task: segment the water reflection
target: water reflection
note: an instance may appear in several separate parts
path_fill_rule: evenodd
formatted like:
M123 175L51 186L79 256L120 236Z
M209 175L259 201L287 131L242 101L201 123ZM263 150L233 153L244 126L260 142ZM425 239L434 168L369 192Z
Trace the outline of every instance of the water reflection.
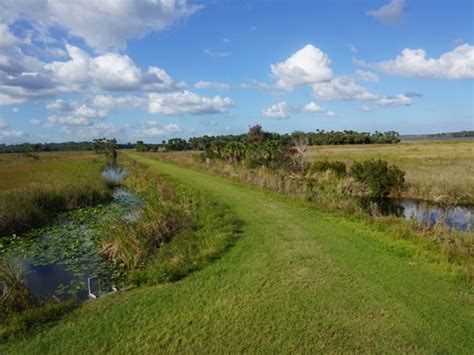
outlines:
M445 224L448 228L463 231L471 231L474 218L474 210L473 206L443 206L435 205L425 201L420 201L408 199L361 199L361 205L365 210L371 214L378 213L384 215L393 215L407 219L412 219L431 228L439 224Z

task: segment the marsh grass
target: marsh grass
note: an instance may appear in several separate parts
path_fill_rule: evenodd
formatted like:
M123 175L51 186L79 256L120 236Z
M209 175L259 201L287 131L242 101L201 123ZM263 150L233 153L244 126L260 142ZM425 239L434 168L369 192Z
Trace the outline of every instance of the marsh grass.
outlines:
M357 145L335 146L315 146L310 148L310 156L313 161L326 160L340 160L351 166L353 162L369 159L383 159L397 166L406 172L406 187L402 197L407 197L445 203L474 203L474 140L452 140L450 141L416 141L404 142L394 145Z
M33 302L25 281L22 266L13 260L7 259L1 259L0 264L0 319L4 319L12 313L25 311L33 306Z
M35 160L20 154L0 154L0 236L15 233L19 233L50 223L57 213L91 205L99 203L111 198L110 186L102 179L100 174L105 162L104 157L99 158L91 153L38 153L39 159Z

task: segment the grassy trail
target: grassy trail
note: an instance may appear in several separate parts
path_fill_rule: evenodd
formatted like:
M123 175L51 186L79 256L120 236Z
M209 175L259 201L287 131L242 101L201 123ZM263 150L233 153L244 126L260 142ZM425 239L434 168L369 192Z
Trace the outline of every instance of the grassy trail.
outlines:
M244 223L243 231L234 247L215 263L177 283L138 289L89 303L52 328L24 341L6 345L0 352L57 353L83 352L88 349L97 352L137 353L162 351L189 352L313 352L317 351L386 352L400 351L470 353L474 347L474 327L473 296L468 288L430 265L419 263L407 255L409 246L382 233L372 231L365 224L311 209L299 202L238 183L135 155L130 155L156 171L208 193L216 199L229 205Z

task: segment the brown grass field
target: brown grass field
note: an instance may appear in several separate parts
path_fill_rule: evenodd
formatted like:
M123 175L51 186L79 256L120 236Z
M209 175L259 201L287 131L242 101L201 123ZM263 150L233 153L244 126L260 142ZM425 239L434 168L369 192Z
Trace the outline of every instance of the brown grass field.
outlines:
M340 160L350 165L354 161L369 159L384 159L406 171L407 195L411 197L438 201L460 199L467 202L474 202L474 140L450 140L448 141L417 141L403 142L393 145L352 145L330 146L317 146L311 147L310 156L312 161L325 159L332 160Z

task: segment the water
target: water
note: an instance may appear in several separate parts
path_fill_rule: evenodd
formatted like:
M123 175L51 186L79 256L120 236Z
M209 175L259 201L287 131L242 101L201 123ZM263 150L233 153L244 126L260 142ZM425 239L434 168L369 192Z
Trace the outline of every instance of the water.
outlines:
M372 213L375 211L383 215L394 215L408 220L412 219L419 223L431 228L437 225L442 224L446 225L450 229L462 231L471 231L474 220L474 206L443 206L437 205L424 201L420 201L409 199L362 199L360 201L362 206L367 212Z
M112 290L112 275L117 272L117 267L108 262L98 255L97 251L99 247L101 235L100 231L103 225L113 223L118 218L125 220L132 221L138 218L144 202L128 191L122 188L115 188L113 195L113 199L110 203L76 210L60 215L52 225L47 227L33 230L19 237L14 235L8 244L0 244L0 256L13 260L21 266L32 297L37 300L44 300L54 296L60 299L72 298L78 300L84 300L88 298L87 282L89 277L99 276L101 280L101 291L106 292ZM123 169L116 169L109 166L102 174L118 183L128 173Z
M119 167L113 164L109 164L106 169L102 172L102 177L106 180L117 184L121 182L127 175L128 173L127 169Z

